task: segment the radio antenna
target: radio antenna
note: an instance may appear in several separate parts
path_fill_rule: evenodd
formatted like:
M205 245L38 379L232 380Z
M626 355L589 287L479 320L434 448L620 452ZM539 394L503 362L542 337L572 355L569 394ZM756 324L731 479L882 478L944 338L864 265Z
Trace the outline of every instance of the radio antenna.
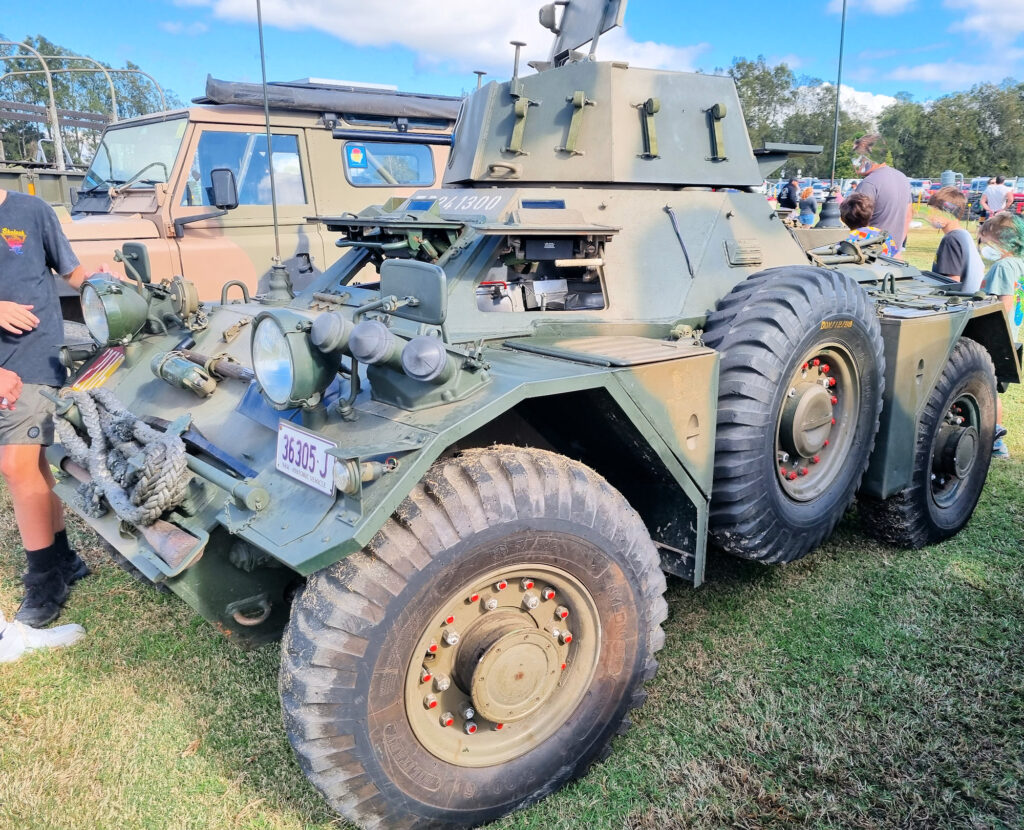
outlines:
M267 159L271 190L271 200L275 250L266 299L272 302L287 302L294 297L287 267L282 263L279 230L278 209L274 168L265 54L261 4L261 0L256 0L264 108L267 145Z

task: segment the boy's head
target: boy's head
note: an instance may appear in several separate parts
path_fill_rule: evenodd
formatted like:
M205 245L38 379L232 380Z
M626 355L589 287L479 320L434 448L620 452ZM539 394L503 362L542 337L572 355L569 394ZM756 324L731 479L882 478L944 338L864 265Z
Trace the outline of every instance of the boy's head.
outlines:
M853 192L840 204L840 216L844 224L852 230L867 227L874 212L874 199L865 193Z
M1024 220L1008 212L1002 212L986 220L979 230L979 241L989 244L1012 256L1020 257L1024 255Z
M948 224L950 219L959 220L963 219L967 210L967 198L959 188L952 186L947 186L939 189L928 200L928 221L933 227L940 228L944 227Z

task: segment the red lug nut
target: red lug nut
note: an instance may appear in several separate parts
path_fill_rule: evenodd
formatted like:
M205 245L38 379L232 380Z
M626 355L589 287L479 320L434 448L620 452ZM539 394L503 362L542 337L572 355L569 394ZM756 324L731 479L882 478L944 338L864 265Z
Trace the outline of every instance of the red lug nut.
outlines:
M827 373L831 370L829 364L823 364L821 367L821 372L823 373Z
M820 361L818 358L814 358L812 362L815 367L816 367L820 365Z
M566 619L569 615L568 609L563 606L558 606L555 611L555 617L562 620Z
M439 647L436 641L432 641L427 648L427 652L430 654L436 654Z
M790 472L787 477L790 481L796 480L797 476L797 472Z
M836 386L837 382L836 378L835 377L831 377L830 379L829 377L829 386L832 387Z
M817 464L820 462L820 456L816 455L811 459L812 463Z
M829 444L829 440L827 439L825 439L823 444L824 446L828 446Z
M555 598L556 594L555 590L550 587L545 587L542 592L542 596L544 600L550 600Z
M444 712L440 717L440 725L443 727L448 727L454 724L454 716L449 712Z
M503 723L495 723L494 725L494 729L497 730L502 730L504 725Z
M836 405L838 403L838 399L834 394L831 398L831 401L832 405Z
M501 591L506 588L508 584L506 580L503 579L498 581L495 585L496 590Z
M438 702L435 696L431 694L424 697L424 705L426 709L434 709L438 706Z
M831 425L835 425L836 424L836 420L837 419L833 418L831 420Z
M533 579L528 578L524 578L521 582L522 591L529 590L533 588L535 584Z
M800 469L799 474L801 476L806 476L809 472L808 468L804 467Z
M472 593L466 600L467 603L474 603L479 601L480 597L479 593Z
M444 620L445 624L450 625L454 623L455 619L453 615L447 615Z
M420 682L425 683L430 682L433 676L429 669L425 666L421 670Z

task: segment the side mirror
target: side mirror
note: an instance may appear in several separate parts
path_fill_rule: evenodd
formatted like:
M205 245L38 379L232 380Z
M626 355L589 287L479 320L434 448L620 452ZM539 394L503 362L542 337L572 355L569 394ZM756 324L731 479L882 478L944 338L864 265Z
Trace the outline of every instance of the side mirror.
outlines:
M211 179L212 201L213 205L222 210L232 210L238 206L238 194L233 171L228 168L216 168L211 171Z
M393 312L394 316L440 327L445 322L447 309L447 284L445 271L438 265L407 259L387 259L380 266L380 289L382 297L393 295L399 298L414 297L418 300L418 305L405 305Z
M129 277L136 277L144 284L150 284L152 271L148 255L148 249L144 243L127 241L121 245L120 258L126 268L126 272Z

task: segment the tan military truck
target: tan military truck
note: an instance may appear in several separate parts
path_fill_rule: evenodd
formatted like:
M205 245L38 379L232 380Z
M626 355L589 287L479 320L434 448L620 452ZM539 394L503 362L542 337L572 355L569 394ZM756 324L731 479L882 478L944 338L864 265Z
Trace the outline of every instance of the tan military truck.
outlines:
M110 125L103 134L64 229L87 271L106 269L124 275L123 266L112 258L125 241L145 241L154 281L181 274L196 285L201 300L218 299L225 279L241 280L253 293L264 290L275 250L271 189L262 86L208 79L206 95L185 109L144 116ZM366 87L297 82L268 84L272 154L282 258L296 287L303 287L345 252L317 216L341 214L393 195L405 195L440 182L448 157L451 133L462 99ZM212 171L231 171L220 175L214 189Z

